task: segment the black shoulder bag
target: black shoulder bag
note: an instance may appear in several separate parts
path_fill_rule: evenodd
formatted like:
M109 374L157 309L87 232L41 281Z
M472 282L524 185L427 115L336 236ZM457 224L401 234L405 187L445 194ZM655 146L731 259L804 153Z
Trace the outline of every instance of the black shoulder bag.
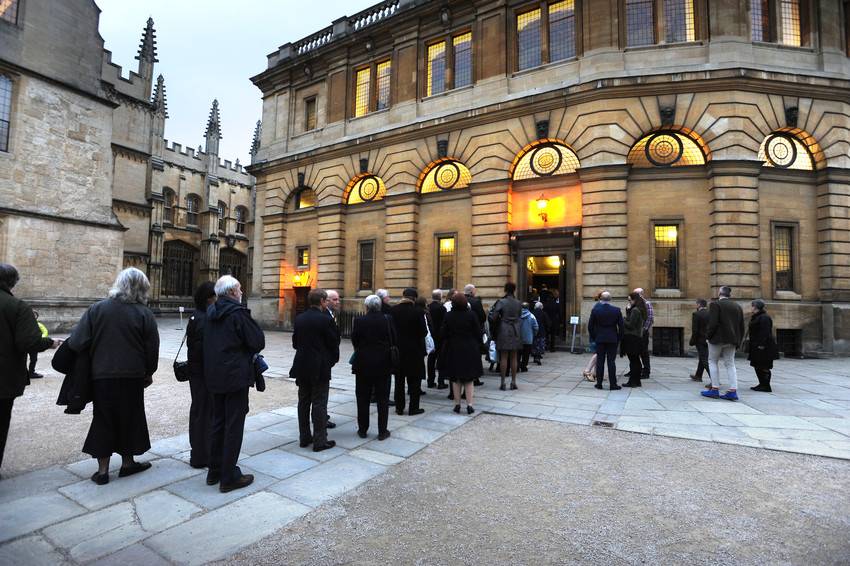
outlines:
M178 358L183 345L185 342L188 331L188 327L184 336L173 363L173 369L177 382L184 382L189 380L189 361L177 361Z
M400 364L400 353L398 348L393 338L393 329L389 317L385 315L386 323L387 321L388 334L390 357L391 364L394 369L398 368Z

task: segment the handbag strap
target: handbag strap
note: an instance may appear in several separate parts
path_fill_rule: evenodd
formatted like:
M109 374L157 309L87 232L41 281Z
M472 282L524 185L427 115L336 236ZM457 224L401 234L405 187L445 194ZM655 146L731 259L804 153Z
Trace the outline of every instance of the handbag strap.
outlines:
M187 327L180 345L178 349L178 351L175 357L174 362L176 362L182 349L182 347L186 340L188 331L188 325L187 323Z

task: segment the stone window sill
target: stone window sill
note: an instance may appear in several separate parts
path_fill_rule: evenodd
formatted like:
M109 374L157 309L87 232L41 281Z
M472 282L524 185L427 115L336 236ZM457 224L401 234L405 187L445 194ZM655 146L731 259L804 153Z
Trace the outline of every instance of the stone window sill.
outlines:
M653 297L658 298L680 298L684 295L680 289L655 289L653 292Z

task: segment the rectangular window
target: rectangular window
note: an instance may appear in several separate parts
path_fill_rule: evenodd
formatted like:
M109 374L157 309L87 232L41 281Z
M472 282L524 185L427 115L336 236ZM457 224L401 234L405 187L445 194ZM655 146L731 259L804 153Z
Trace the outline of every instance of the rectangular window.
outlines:
M540 9L535 9L530 11L517 15L516 21L517 27L517 66L518 70L522 70L535 67L540 66L542 62L541 43L541 24L540 19L541 13Z
M317 106L316 97L312 97L305 99L304 104L305 111L304 130L308 131L316 129L317 125Z
M187 200L187 225L193 226L197 226L199 217L200 202L197 196L190 196Z
M226 208L223 203L219 203L219 208L218 231L224 232L226 229Z
M695 40L695 23L694 0L664 0L665 36L665 41L668 43L690 42Z
M356 72L355 93L355 117L363 116L369 112L370 100L371 72L371 68L367 67Z
M571 58L576 56L575 17L575 0L566 0L549 5L549 55L550 63Z
M437 287L443 289L450 289L455 287L455 269L456 247L456 240L455 236L442 236L437 238L437 248L438 246L437 261L438 274Z
M458 88L470 85L472 82L472 34L470 32L453 37L454 71L454 88Z
M679 289L679 254L678 225L674 224L654 225L655 269L655 288L660 289Z
M791 226L774 226L774 233L775 290L779 291L794 291L794 251L793 246L794 228Z
M770 41L769 6L769 0L750 0L751 36L751 40L755 42L766 42Z
M309 252L309 247L297 247L296 252L297 268L309 268L309 259L310 261Z
M801 46L800 0L779 0L780 31L781 31L780 43L785 45L794 46Z
M7 152L9 145L12 93L12 80L3 75L0 75L0 151ZM0 5L2 5L2 0L0 0Z
M9 22L13 24L17 23L18 0L0 0L0 19Z
M427 47L427 66L426 71L427 77L426 88L426 96L438 94L446 90L446 83L445 79L446 71L446 41L436 43L432 44Z
M376 73L377 87L376 85L377 99L377 104L376 109L381 110L389 107L390 98L391 60L377 64Z
M655 43L655 11L654 0L626 0L625 6L626 12L626 43L628 47L650 45Z
M375 256L374 249L375 245L374 241L359 242L359 290L374 290L374 262Z

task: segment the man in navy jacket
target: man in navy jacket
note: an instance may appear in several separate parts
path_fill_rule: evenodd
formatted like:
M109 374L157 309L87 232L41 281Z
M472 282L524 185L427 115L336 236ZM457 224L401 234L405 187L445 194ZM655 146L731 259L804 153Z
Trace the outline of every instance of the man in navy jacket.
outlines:
M621 309L610 304L611 296L609 292L605 291L600 296L600 301L593 307L588 324L588 330L591 341L596 343L597 353L596 380L595 389L603 389L602 384L606 359L608 366L610 389L615 391L622 388L617 384L616 373L616 356L618 345L624 335L624 323Z
M240 282L227 274L215 283L216 302L208 307L206 324L204 328L204 374L207 387L213 397L213 418L211 430L210 458L207 485L214 485L220 482L220 492L227 492L251 485L254 475L243 474L236 464L242 444L245 418L248 411L248 389L255 383L254 356L265 348L264 333L251 317L250 312L242 303L242 292Z

